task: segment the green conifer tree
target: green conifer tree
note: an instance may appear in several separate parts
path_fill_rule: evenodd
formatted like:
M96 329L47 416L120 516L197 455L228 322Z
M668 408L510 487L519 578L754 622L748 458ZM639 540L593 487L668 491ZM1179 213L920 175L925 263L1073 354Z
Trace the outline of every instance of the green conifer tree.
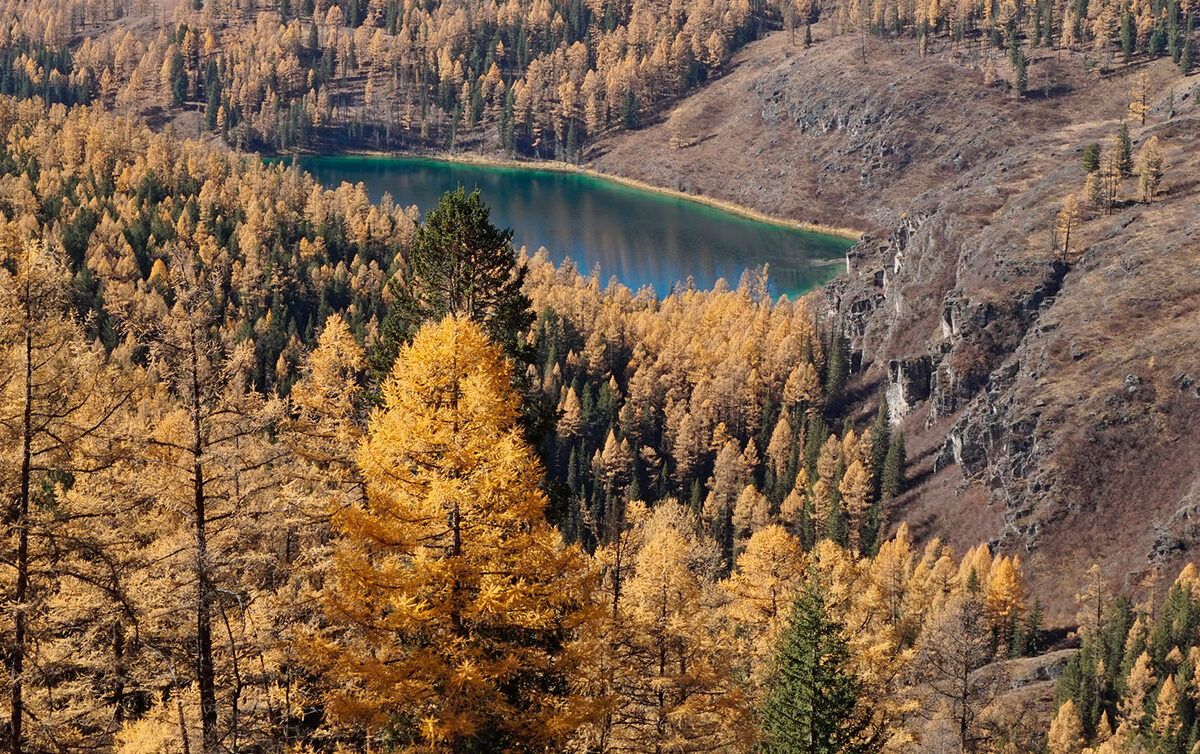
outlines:
M767 754L870 754L883 748L882 732L874 725L871 703L864 695L862 684L850 667L851 655L840 622L830 614L824 590L811 576L798 595L789 622L781 639L774 672L769 681L761 716L763 739L761 751Z
M1014 636L1014 654L1021 656L1035 656L1042 650L1044 641L1042 624L1044 619L1043 612L1039 599L1035 598L1019 627L1020 642L1018 645Z
M382 324L379 342L371 354L371 370L377 382L387 375L401 348L424 322L453 314L465 316L481 324L488 337L503 347L508 356L526 361L521 335L534 321L530 300L522 290L526 269L518 263L511 243L512 229L500 230L490 222L490 209L483 203L479 190L468 194L461 188L446 193L417 229L403 272L390 282L394 302Z
M905 477L906 453L903 434L898 433L888 450L883 469L881 485L881 493L882 499L892 499L904 491L906 481Z
M1123 120L1119 127L1116 139L1116 143L1118 166L1120 173L1122 177L1131 177L1133 174L1134 163L1131 139L1127 125Z
M840 400L848 378L850 369L850 361L847 344L841 330L840 324L835 329L829 348L829 355L825 383L825 393L829 404L834 405Z
M1128 5L1122 13L1120 31L1122 52L1125 63L1128 64L1132 57L1135 47L1137 37L1134 16Z
M880 495L884 467L891 442L890 415L886 395L881 400L871 431L872 442L870 454L872 493L874 499L878 500Z
M1027 60L1020 43L1018 36L1015 32L1009 35L1009 53L1010 63L1013 69L1015 94L1019 97L1023 97L1026 93L1028 80L1027 71Z

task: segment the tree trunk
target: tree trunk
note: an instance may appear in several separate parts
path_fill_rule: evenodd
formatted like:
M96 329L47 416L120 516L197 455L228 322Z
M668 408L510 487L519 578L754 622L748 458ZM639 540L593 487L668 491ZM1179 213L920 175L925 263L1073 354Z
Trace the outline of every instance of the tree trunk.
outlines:
M17 535L16 569L17 575L14 597L14 635L10 663L10 674L12 681L10 712L10 751L14 754L22 754L23 690L23 672L27 626L25 603L28 596L29 572L28 537L28 519L30 504L32 445L33 361L32 357L33 347L31 326L30 293L27 283L25 293L25 375L22 432L22 453L19 494L10 518Z
M193 329L190 345L192 389L191 404L193 437L192 441L195 543L195 556L194 567L197 584L196 624L197 628L197 669L204 754L210 754L217 750L217 712L215 694L215 677L212 655L211 606L212 600L207 565L206 502L204 487L205 483L202 459L203 445L201 422L201 395L198 370L199 358Z

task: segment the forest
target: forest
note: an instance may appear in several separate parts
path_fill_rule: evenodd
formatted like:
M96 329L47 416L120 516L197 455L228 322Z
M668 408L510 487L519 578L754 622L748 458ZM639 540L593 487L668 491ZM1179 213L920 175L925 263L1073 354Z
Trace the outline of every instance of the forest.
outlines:
M1029 84L1030 56L1068 55L1093 79L1128 78L1122 119L1092 129L1069 157L1054 153L1076 190L1047 195L1049 245L1039 236L1036 253L1066 268L1083 261L1100 227L1190 189L1169 158L1190 144L1171 102L1154 113L1154 77L1195 71L1195 0L178 0L0 0L0 739L11 754L111 751L126 754L481 752L872 754L879 752L1200 753L1200 573L1194 565L1132 581L1089 561L1055 575L1075 597L1052 616L1020 553L983 541L956 550L926 521L894 514L918 467L886 391L858 380L846 325L820 296L772 297L766 268L712 287L635 290L514 244L477 193L451 192L422 215L402 197L371 198L363 184L330 187L268 153L395 149L581 162L604 137L652 124L685 95L730 73L741 50L777 30L793 49L833 43L867 57L872 37L913 48L913 57L971 55L983 82L1022 102L1055 95ZM975 378L986 382L994 354L977 354Z
M284 151L352 145L375 148L463 149L576 161L587 145L609 131L640 127L666 102L724 73L737 50L772 29L788 29L794 44L812 44L812 24L821 19L838 44L856 45L868 35L914 42L923 53L946 48L1007 51L1011 70L1003 74L1018 95L1026 94L1028 52L1034 48L1074 51L1095 74L1167 56L1186 74L1194 67L1196 10L1191 0L963 0L953 3L936 0L715 0L618 2L614 0L454 0L432 4L392 0L192 0L164 8L150 0L6 0L0 3L0 92L70 104L96 102L156 119L173 112L195 112L200 130L216 134L237 147ZM130 28L150 21L153 34Z
M994 553L986 542L960 553L887 517L887 503L909 484L906 445L878 396L869 415L850 409L851 358L839 328L809 299L770 298L763 270L705 292L682 284L661 299L513 248L511 231L494 226L478 193L453 192L423 216L347 184L328 190L297 169L168 134L93 106L0 97L0 487L4 506L0 574L4 671L0 729L11 752L27 752L760 752L1193 752L1200 741L1200 578L1194 566L1115 595L1099 566L1061 576L1078 585L1076 629L1051 631L1019 557ZM1053 722L1043 726L1014 688L1054 666Z

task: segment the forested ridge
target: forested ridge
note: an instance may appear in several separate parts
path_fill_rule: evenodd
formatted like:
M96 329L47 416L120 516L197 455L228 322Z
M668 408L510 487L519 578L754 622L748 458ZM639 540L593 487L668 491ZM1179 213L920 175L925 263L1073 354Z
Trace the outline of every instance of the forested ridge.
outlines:
M1079 583L1078 652L1044 654L1064 633L1049 631L1018 559L980 545L962 554L887 519L887 502L906 488L905 438L893 429L885 399L871 418L848 411L849 354L838 329L810 300L770 299L762 271L707 292L681 286L662 299L515 251L475 194L450 194L421 220L386 197L373 205L361 187L322 188L301 171L162 133L93 108L0 98L0 190L0 485L4 495L2 728L9 750L157 752L380 750L435 751L1113 751L1192 752L1197 742L1195 681L1200 585L1191 566L1171 586L1150 582L1113 596L1099 567L1062 577ZM1030 676L1060 675L1051 700L1012 697Z
M1036 48L1069 52L1098 75L1168 55L1185 74L1194 67L1196 10L1190 0L1055 0L951 3L890 0L819 2L812 0L694 0L690 2L588 2L584 0L416 3L397 0L191 0L163 5L142 0L15 0L0 6L1 92L62 102L97 102L152 118L191 110L199 117L196 126L241 147L285 151L338 144L380 148L480 149L492 153L578 160L585 146L610 130L640 127L663 105L725 71L735 50L771 29L786 28L795 44L812 44L811 24L821 19L829 42L856 47L868 35L915 42L923 53L962 48L1007 50L1009 71L986 64L986 86L1001 78L1021 96L1028 86L1030 53Z

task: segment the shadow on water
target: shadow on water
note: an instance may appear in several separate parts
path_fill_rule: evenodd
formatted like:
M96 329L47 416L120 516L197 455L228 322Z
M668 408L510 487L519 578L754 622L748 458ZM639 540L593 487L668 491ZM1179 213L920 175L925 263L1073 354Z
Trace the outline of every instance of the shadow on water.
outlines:
M587 175L521 168L484 166L410 157L319 156L299 158L298 163L326 185L363 182L373 201L388 193L402 206L416 205L423 212L434 206L442 194L461 185L468 190L479 188L496 224L514 229L514 243L526 246L531 253L544 246L556 264L569 257L584 274L599 266L603 283L613 277L633 289L650 284L659 295L667 294L675 283L693 277L698 287L709 288L721 277L735 286L746 269L768 263L772 293L796 296L828 281L841 272L845 250L852 242L842 238L761 222L682 198L644 191Z

